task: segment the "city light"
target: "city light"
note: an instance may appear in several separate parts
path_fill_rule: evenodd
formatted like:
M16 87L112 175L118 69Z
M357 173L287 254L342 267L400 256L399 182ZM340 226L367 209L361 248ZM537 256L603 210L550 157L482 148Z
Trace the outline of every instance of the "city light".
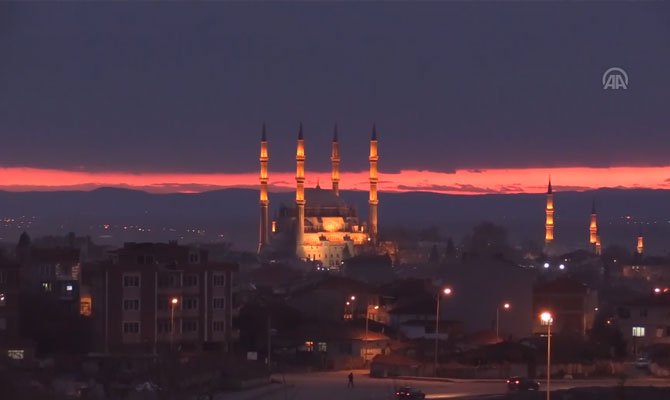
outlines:
M565 265L564 264L560 264L559 267L560 270L564 270L565 269Z
M444 294L446 295L450 295L452 293L452 289L450 288L445 288L443 291Z
M549 263L547 262L545 262L543 266L545 268L549 268Z
M510 308L510 304L509 303L505 303L503 306L504 309L508 309Z
M178 304L179 300L178 302L178 299L175 297L171 299L171 304L174 305Z
M540 318L543 322L547 324L551 324L553 322L553 318L551 313L547 312L543 312L542 314L541 312Z
M661 289L657 287L654 289L654 293L659 294L661 291Z

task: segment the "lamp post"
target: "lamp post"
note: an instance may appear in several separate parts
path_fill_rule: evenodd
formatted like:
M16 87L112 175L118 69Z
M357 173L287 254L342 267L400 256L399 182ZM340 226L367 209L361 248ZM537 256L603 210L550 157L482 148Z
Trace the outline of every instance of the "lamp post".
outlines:
M174 333L175 329L174 322L174 316L175 308L179 302L178 298L174 297L173 297L170 302L171 302L171 309L170 324L171 334L170 345L171 351L173 351L174 345Z
M440 306L441 294L447 295L451 295L452 289L447 287L438 292L436 298L436 315L435 336L434 371L435 375L437 375L438 355L439 333L439 326Z
M496 311L496 336L499 337L499 330L500 310L500 305L498 305ZM508 303L504 303L501 307L505 310L509 310L510 306L510 304Z
M550 388L551 366L551 326L553 322L553 317L551 313L547 312L543 312L540 316L541 321L547 325L547 376L546 399L550 400Z
M368 305L367 309L366 310L366 317L364 344L365 346L364 359L367 364L368 358L368 342L369 322L369 310L371 305ZM376 305L375 304L374 309L374 310L378 310L380 306Z

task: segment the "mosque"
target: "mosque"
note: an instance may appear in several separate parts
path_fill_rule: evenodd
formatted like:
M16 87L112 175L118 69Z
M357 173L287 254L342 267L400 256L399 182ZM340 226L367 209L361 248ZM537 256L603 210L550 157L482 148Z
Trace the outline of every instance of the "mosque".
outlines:
M300 124L296 151L296 179L295 204L291 206L281 206L273 220L269 221L268 172L269 153L265 126L263 126L260 148L260 220L258 253L261 254L269 250L287 249L298 258L308 260L321 262L325 268L338 268L345 259L358 254L374 251L378 243L378 198L377 193L378 171L377 167L378 151L376 127L373 125L370 143L369 164L369 218L367 222L362 222L353 206L345 202L340 196L339 184L340 180L340 157L337 125L333 136L331 154L332 169L331 174L332 188L328 189L321 188L319 184L314 188L305 188L305 163L306 155L302 124Z

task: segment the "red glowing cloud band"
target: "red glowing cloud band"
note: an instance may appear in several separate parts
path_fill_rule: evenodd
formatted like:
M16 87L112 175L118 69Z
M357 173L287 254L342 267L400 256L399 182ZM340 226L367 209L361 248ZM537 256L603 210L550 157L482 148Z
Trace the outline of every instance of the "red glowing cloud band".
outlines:
M551 175L555 190L572 190L581 191L601 188L654 189L670 189L670 166L657 167L621 167L599 168L576 167L572 168L537 168L458 170L452 173L429 171L405 170L393 173L379 173L379 190L389 192L400 192L419 191L454 194L527 193L540 193L546 190L547 178ZM48 169L10 167L0 169L0 190L16 191L90 190L101 187L114 187L135 189L156 193L187 193L229 188L258 188L258 173L140 173L71 171ZM340 188L344 190L368 190L368 171L341 173ZM272 191L289 191L295 187L294 172L270 172L270 186ZM309 172L305 173L307 187L314 187L319 180L322 187L330 187L330 172Z

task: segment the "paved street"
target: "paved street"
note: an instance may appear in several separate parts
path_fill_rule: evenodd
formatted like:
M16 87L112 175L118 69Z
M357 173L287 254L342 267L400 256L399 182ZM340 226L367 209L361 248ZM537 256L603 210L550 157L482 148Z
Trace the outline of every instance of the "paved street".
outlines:
M355 378L355 388L347 388L347 376L349 371L298 374L274 375L275 379L285 379L289 386L284 391L278 387L269 394L262 396L263 400L391 400L396 386L407 385L418 387L426 393L428 399L442 399L485 396L487 397L506 393L506 385L502 380L476 381L463 380L451 382L416 381L370 378L364 370L354 372ZM552 390L567 389L575 387L610 386L616 386L618 382L614 379L600 379L596 380L562 380L552 381ZM670 380L652 379L631 379L626 382L626 386L670 386ZM220 398L226 400L249 400L259 397L239 392L225 395Z

